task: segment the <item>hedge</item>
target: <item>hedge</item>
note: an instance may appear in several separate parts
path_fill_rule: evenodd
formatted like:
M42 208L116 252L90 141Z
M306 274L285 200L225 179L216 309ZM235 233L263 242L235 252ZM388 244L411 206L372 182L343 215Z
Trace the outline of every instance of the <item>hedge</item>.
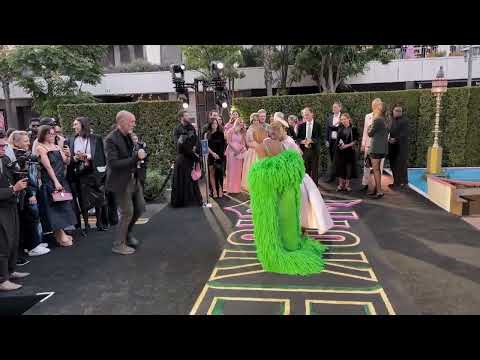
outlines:
M116 114L121 110L126 110L132 112L136 117L136 124L135 131L139 138L147 144L148 150L150 156L149 160L152 168L159 169L162 174L168 172L170 162L175 159L175 149L172 136L174 127L178 124L177 119L177 114L180 109L178 102L170 101L140 101L131 103L112 103L80 104L60 105L58 108L59 117L62 125L66 133L72 133L72 123L75 118L81 116L86 116L94 121L94 129L95 133L102 136L106 136L110 131L115 121Z
M288 115L293 114L300 116L300 110L307 106L311 107L316 116L317 121L324 125L326 116L331 110L333 102L337 100L343 104L343 111L351 114L354 125L359 129L362 136L365 114L371 112L371 101L378 96L386 103L389 114L393 104L397 102L403 104L405 113L409 119L410 131L409 166L414 167L425 167L428 147L433 143L433 135L432 131L434 126L436 100L429 89L426 90L411 90L397 91L326 94L239 98L234 99L234 105L244 119L248 119L251 113L263 108L270 114L280 111ZM452 88L442 97L442 108L440 122L440 144L444 149L443 166L480 166L480 88ZM321 168L325 169L327 163L326 148L322 147L320 156ZM322 126L322 136L324 136L324 126Z

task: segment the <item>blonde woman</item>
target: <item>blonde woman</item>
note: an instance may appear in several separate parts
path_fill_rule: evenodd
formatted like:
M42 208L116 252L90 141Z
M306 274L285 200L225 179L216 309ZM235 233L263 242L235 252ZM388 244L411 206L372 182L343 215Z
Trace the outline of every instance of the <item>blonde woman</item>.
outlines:
M388 130L385 118L385 104L380 101L373 106L373 123L367 128L368 135L371 139L371 143L369 149L369 155L371 160L375 183L375 190L368 194L376 199L378 199L384 196L381 186L381 163L388 152Z
M310 176L305 172L301 185L301 226L305 229L315 229L318 234L324 234L335 225L324 202L320 192ZM283 113L276 113L274 121L271 125L271 132L270 130L271 139L279 141L282 145L283 150L295 150L302 156L302 151L291 137L287 135L288 124L283 118Z
M242 175L244 157L247 150L246 147L245 128L243 118L238 118L231 129L227 132L226 137L227 142L226 157L227 176L226 177L227 182L226 190L230 193L240 193L241 189Z
M242 176L241 189L248 192L247 176L250 169L253 164L257 159L255 148L257 144L254 138L254 134L255 130L259 125L259 113L252 113L250 116L250 125L246 133L246 138L247 152L246 152L243 164Z

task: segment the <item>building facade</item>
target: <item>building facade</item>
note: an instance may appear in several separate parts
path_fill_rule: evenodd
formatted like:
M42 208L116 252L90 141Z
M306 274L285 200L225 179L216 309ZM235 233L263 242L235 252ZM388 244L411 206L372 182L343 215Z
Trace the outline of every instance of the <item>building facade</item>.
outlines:
M412 49L408 45L391 48L398 56L388 64L377 62L369 63L364 73L348 79L345 87L340 91L377 91L428 88L440 67L443 66L450 87L467 85L467 64L460 50L465 47L461 45L416 46ZM176 95L169 71L156 71L152 72L122 73L106 73L99 84L95 86L83 85L83 89L90 92L103 102L127 102L141 99L176 100ZM112 67L128 63L136 59L142 59L156 65L166 66L182 63L182 54L179 48L173 45L112 45L104 62L105 66ZM245 74L244 78L236 80L234 84L234 96L266 96L263 67L250 67L241 69ZM22 88L12 85L11 94L15 114L11 119L7 119L9 126L19 129L27 128L29 120L34 114L31 109L31 98ZM318 93L318 85L308 76L299 81L292 83L289 89L290 94ZM473 86L480 86L480 56L474 56L472 70ZM185 75L186 82L191 82L200 75L199 72L186 70ZM191 93L189 112L195 117L196 104L194 97ZM0 90L0 111L5 109L3 94ZM274 84L274 94L277 89Z

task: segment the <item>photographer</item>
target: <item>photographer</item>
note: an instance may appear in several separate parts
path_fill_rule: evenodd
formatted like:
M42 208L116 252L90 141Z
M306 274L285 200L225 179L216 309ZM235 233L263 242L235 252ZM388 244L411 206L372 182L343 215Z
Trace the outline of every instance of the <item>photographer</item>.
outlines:
M39 165L37 157L33 156L29 151L30 143L28 133L24 131L14 131L9 138L9 142L13 149L16 157L14 172L15 181L26 178L28 179L28 185L26 189L19 194L19 198L18 207L21 226L20 231L20 245L19 249L21 255L26 248L29 256L39 256L49 253L48 244L42 242L40 222L38 205L36 195L38 191L38 169Z
M29 275L28 273L15 272L16 262L18 254L19 230L19 221L17 209L17 194L27 188L27 180L23 179L15 183L13 181L13 175L8 168L10 161L5 155L5 150L7 143L5 137L0 137L0 291L6 291L17 290L23 286L12 282L9 280L23 278Z

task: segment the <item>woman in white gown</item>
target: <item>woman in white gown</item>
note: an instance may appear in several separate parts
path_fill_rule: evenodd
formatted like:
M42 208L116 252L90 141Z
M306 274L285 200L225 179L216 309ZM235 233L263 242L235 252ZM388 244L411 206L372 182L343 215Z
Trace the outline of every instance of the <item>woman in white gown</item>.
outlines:
M245 155L243 164L241 190L248 192L248 186L247 181L248 173L250 169L253 164L257 159L257 155L255 149L257 144L254 139L254 132L259 123L258 113L252 113L250 116L250 124L248 129L246 133L246 141L248 149Z
M324 234L335 225L324 202L320 192L318 188L308 174L305 175L301 184L301 222L302 228L316 230L320 234ZM271 126L270 136L275 140L281 141L284 150L294 150L302 154L301 150L292 138L287 135L288 123L282 118L280 113L280 116L275 116L275 120Z

